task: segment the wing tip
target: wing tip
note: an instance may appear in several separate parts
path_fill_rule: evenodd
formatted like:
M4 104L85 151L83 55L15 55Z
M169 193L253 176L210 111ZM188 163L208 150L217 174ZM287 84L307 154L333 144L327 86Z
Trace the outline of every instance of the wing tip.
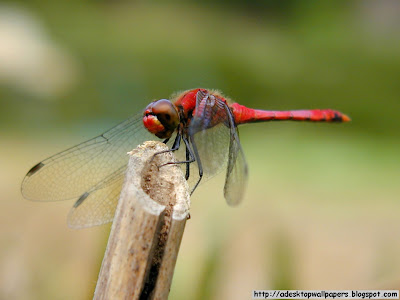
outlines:
M95 222L86 221L84 222L80 222L72 219L72 214L71 212L68 218L67 225L70 229L82 229L89 228L91 227L104 225L109 223L113 221L113 218L109 219L107 219Z
M225 187L224 190L224 198L225 198L228 205L232 207L237 207L242 201L244 197L244 188L240 191L236 191L234 194L232 191L228 191Z

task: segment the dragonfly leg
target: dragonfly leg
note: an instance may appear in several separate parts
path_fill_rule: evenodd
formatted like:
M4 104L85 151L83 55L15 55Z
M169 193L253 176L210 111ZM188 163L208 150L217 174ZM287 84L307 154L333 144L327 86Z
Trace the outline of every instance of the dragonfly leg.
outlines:
M203 169L199 155L196 144L195 143L193 135L191 135L190 138L194 155L194 157L197 162L199 173L199 178L191 192L192 195L193 193L199 184L203 176Z
M195 161L195 157L194 156L191 152L187 138L182 136L183 135L179 132L178 132L173 145L171 149L166 150L155 153L152 158L151 161L152 162L155 156L162 153L172 152L178 150L180 147L181 139L183 139L185 143L186 147L186 160L184 161L170 162L157 166L158 168L162 167L166 165L175 164L180 164L184 163L187 164L186 167L186 176L185 174L186 181L189 177L189 164ZM168 142L168 139L164 141L164 142Z
M171 149L166 150L155 153L152 158L150 162L152 162L154 160L155 156L163 153L172 152L178 150L180 147L181 137L181 133L180 135L179 131L174 141L174 143ZM164 140L163 143L167 143L169 141L169 137L168 139Z
M185 137L184 140L186 147L186 151L185 149L186 155L186 160L188 161L190 158L191 153L190 150L187 139ZM186 172L185 176L186 180L188 180L190 175L190 163L187 163L186 166Z
M186 181L189 177L190 163L194 162L196 160L195 157L190 148L189 143L186 137L182 137L183 141L185 142L186 148L186 159L185 161L169 162L159 166L160 167L167 165L174 164L181 164L185 163L186 165L186 176L185 174ZM171 151L170 149L169 151Z

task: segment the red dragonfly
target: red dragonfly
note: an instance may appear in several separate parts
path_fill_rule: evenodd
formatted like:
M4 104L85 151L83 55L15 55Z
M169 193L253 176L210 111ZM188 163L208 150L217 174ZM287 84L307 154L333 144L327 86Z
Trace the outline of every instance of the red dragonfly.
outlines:
M122 185L128 157L126 153L145 141L158 139L170 146L170 150L175 152L193 192L202 179L208 179L225 168L226 173L224 189L224 196L230 205L237 205L243 196L248 174L248 170L244 154L239 140L237 125L258 122L284 120L325 122L345 122L350 121L349 117L337 111L328 109L280 111L271 111L251 109L236 103L232 103L219 92L199 88L179 93L172 101L163 99L152 102L145 108L144 112L130 118L100 135L52 156L37 164L28 171L22 183L22 193L25 198L38 201L51 201L75 199L76 201L68 216L69 227L80 228L103 224L112 221ZM184 147L180 147L183 141Z

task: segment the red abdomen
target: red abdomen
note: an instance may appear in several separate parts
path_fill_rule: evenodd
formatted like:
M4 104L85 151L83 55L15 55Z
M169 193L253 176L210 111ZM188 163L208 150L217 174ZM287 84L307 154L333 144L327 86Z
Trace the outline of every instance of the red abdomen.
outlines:
M237 103L233 103L235 104L230 105L234 115L236 124L241 124L248 123L269 121L288 120L303 121L326 122L345 122L350 121L350 118L346 115L338 111L327 109L302 110L280 111L271 111L251 109L241 105Z

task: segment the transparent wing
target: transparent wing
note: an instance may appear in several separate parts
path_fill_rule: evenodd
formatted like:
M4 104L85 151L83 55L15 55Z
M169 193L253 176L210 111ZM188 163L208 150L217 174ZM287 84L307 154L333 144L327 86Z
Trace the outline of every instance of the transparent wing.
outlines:
M193 138L194 142L193 146L197 148L200 162L204 173L204 180L208 179L224 169L226 169L226 177L224 189L224 195L229 205L236 205L242 199L248 176L247 166L239 140L233 116L231 111L226 103L220 99L212 95L200 91L197 95L197 104L193 119L189 129L189 133Z
M224 188L224 196L228 204L233 206L239 204L242 199L244 195L245 188L247 185L248 173L248 169L244 154L238 137L238 132L236 127L231 135L229 149L229 153L228 164Z
M142 113L130 118L100 135L96 137L50 157L36 165L28 172L23 181L21 189L24 197L31 200L42 201L53 201L82 198L85 193L89 193L88 197L94 197L94 189L99 190L101 185L104 189L106 184L116 184L108 179L116 172L123 173L122 168L126 166L128 159L127 152L133 149L138 145L147 140L160 140L147 131L142 124Z
M101 225L112 221L115 213L124 179L125 168L121 168L117 170L98 186L95 187L90 191L84 193L73 206L68 216L68 223L69 227L77 229L98 225Z

